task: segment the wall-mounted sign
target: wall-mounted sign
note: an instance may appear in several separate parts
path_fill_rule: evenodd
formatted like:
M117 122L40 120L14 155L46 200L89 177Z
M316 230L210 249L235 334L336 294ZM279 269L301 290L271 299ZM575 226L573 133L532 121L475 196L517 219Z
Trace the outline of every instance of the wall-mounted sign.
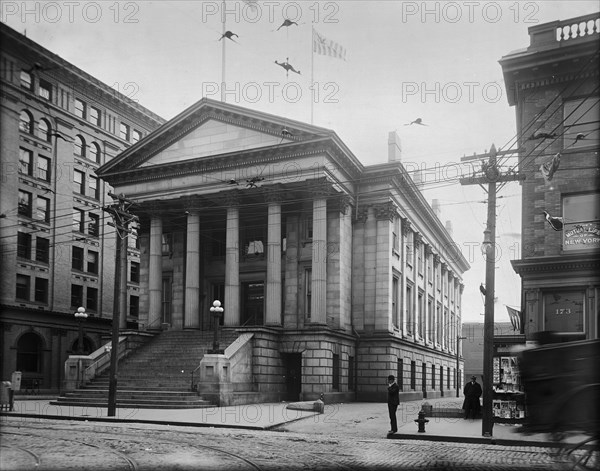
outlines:
M576 290L568 291L553 290L552 292L545 292L543 296L544 304L544 330L558 332L584 332L584 306L585 292Z
M588 223L570 224L568 223L563 226L563 250L567 251L572 250L579 250L600 249L600 222L592 222Z

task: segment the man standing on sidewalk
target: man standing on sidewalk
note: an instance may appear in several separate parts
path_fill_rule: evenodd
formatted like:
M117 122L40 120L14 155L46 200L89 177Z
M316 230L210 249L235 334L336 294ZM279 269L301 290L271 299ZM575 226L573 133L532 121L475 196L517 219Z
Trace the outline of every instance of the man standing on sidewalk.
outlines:
M480 384L476 380L476 376L471 376L471 382L467 383L464 388L464 392L465 400L464 398L463 408L465 412L465 420L469 418L470 414L472 419L476 419L480 411L480 404L479 399L482 394L482 389Z
M395 377L392 375L388 375L388 406L391 428L387 435L393 434L397 432L397 421L396 414L399 403L399 387L395 380Z

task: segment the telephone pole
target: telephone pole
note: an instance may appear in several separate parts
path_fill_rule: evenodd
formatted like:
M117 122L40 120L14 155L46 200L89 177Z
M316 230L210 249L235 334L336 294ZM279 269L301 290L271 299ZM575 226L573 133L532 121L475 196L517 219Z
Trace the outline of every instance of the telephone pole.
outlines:
M128 228L132 222L138 222L138 217L128 212L129 208L135 203L125 198L125 194L116 195L108 193L116 201L111 205L102 208L113 217L113 223L107 223L116 228L117 236L115 289L116 294L113 312L110 368L109 377L108 408L108 417L114 417L116 412L117 374L119 341L119 331L122 321L126 326L127 304L127 235L132 231Z
M482 163L481 174L459 179L462 185L469 185L478 184L488 193L487 226L484 235L483 249L485 250L486 264L486 283L484 327L483 386L483 402L482 435L486 437L491 437L493 428L492 400L493 394L493 356L494 322L495 270L496 208L497 184L512 181L524 180L525 176L515 172L501 173L497 164L497 155L516 153L520 150L498 152L493 143L488 153L461 158L462 161L477 160L488 157L488 161ZM487 183L487 190L483 185Z

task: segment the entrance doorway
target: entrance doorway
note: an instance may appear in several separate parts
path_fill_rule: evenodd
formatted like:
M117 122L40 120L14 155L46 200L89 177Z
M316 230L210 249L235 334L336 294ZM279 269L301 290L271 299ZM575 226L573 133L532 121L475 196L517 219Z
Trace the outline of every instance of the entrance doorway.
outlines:
M250 282L246 282L242 284L242 312L241 321L242 325L263 325L264 301L264 285L263 281L254 281Z
M286 396L283 400L290 401L300 401L301 385L302 385L301 378L302 357L301 353L282 353L283 360L286 391Z

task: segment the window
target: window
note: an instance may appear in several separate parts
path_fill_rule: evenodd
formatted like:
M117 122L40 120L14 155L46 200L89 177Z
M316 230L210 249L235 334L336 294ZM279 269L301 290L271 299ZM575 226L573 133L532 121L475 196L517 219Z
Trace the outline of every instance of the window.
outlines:
M162 236L162 254L171 256L173 251L172 246L173 241L172 240L172 234L170 233L163 233Z
M137 143L141 138L141 132L137 130L133 130L132 137L132 141L133 143Z
M27 111L23 110L20 115L20 119L19 126L20 131L30 134L33 134L34 124L33 116Z
M416 390L416 363L415 361L411 361L411 381L410 386L411 384L411 390Z
M82 100L75 98L75 115L83 119L87 118L86 117L86 104Z
M417 260L418 274L422 276L423 274L424 265L423 260L423 253L424 245L423 243L419 243L416 247L417 255Z
M47 120L43 118L39 120L37 130L37 136L41 139L47 142L51 142L51 128Z
M565 217L562 237L563 251L567 252L578 251L597 251L600 247L600 239L598 236L600 229L600 193L581 193L579 194L564 195L562 201L562 213Z
M38 156L37 161L37 177L43 181L50 182L51 171L50 170L50 159L42 156Z
M95 199L99 200L99 191L98 178L94 176L90 175L89 174L88 181L88 196Z
M77 308L83 305L83 286L79 285L72 284L71 287L71 308Z
M136 318L139 317L139 298L138 296L130 295L129 300L130 300L129 307L129 315Z
M93 124L97 126L101 126L101 111L97 108L93 106L90 106L90 112L88 117L88 121Z
M394 218L393 228L393 232L392 234L393 238L392 245L393 251L399 252L400 250L400 236L399 238L400 231L400 220L399 216Z
M428 301L427 310L427 315L428 319L427 321L428 325L427 332L427 339L428 341L432 341L434 324L433 313L433 299L429 297Z
M431 377L432 389L435 390L436 382L436 376L435 378L436 372L436 368L434 364L432 364L431 367Z
M31 255L31 240L32 242L31 234L28 233L18 232L17 245L17 257L26 259L30 259Z
M433 282L433 254L429 253L426 258L427 268L427 278L430 284L434 283Z
M21 148L19 150L19 173L31 176L33 173L33 152L27 149Z
M86 297L86 306L88 310L93 311L97 311L98 309L98 288L88 287L86 291L87 296Z
M77 135L74 140L74 153L76 156L85 157L86 155L86 145L85 141L81 136Z
M45 263L49 263L49 249L50 245L49 243L49 239L41 237L36 237L36 253L35 258L37 262Z
M35 291L34 300L37 302L44 303L48 303L48 279L43 278L39 278L35 277Z
M353 356L349 356L348 359L348 390L353 391L355 390L355 360Z
M32 194L21 190L19 190L18 197L18 214L28 217L31 217L32 213Z
M444 384L443 381L443 367L444 366L440 365L439 370L440 389L442 392Z
M397 383L400 389L400 391L403 391L403 359L398 358L397 361Z
M313 237L313 219L311 214L310 216L306 218L305 223L305 238L311 240Z
M84 195L85 193L85 187L84 183L85 179L85 173L81 171L77 170L74 170L74 191L77 193Z
M74 246L73 248L72 246L72 269L78 270L79 271L83 271L83 262L84 252L83 248Z
M95 142L90 144L89 149L89 159L97 163L100 163L100 149L97 143L96 144Z
M40 371L42 348L42 343L40 337L34 333L29 332L22 335L19 339L17 345L17 355L16 370L23 372L32 372L39 373Z
M124 140L129 141L130 139L130 126L124 123L120 123L120 138Z
M22 300L29 301L30 297L30 277L25 275L17 274L16 279L16 299Z
M97 237L99 236L99 216L95 214L91 213L89 213L88 230L88 234L92 236Z
M414 334L414 320L413 291L412 286L407 284L406 289L406 300L407 322L407 333L410 335Z
M447 368L447 389L450 389L451 387L451 373L449 365Z
M418 320L419 336L424 339L425 319L425 310L424 293L419 288L418 298L418 302L417 306L418 310Z
M74 208L73 213L73 231L80 232L84 232L84 222L85 212L82 210Z
M339 391L339 386L340 380L339 382L340 370L340 361L339 354L333 354L332 365L332 389L337 391L338 389Z
M311 311L312 289L312 268L306 268L304 274L304 305L305 303L304 309L304 313L309 321L311 317Z
M397 276L393 276L392 283L392 321L394 326L399 327L399 309L400 309L398 301L399 289L399 279Z
M22 70L20 74L20 83L21 87L27 90L31 91L33 88L33 83L31 74L29 72Z
M139 237L136 228L132 228L127 240L128 244L129 249L140 249L139 241Z
M597 97L593 97L564 101L564 124L563 145L564 149L579 148L592 146L593 147L597 146L600 138L600 132L598 127L598 123L600 119L600 105ZM578 138L578 134L584 136Z
M38 196L37 199L37 207L36 218L38 221L42 221L48 223L50 222L50 199Z
M261 227L257 227L260 225L254 225L256 226L251 226L244 231L244 255L256 256L259 255L264 254L264 241L265 237Z
M39 85L39 89L38 93L40 97L49 101L53 100L52 99L52 88L51 84L43 80L40 80Z
M139 283L139 272L140 264L137 262L131 262L130 271L130 281L134 283Z
M92 251L93 250L88 250L87 257L87 272L90 273L94 274L98 274L98 252Z

